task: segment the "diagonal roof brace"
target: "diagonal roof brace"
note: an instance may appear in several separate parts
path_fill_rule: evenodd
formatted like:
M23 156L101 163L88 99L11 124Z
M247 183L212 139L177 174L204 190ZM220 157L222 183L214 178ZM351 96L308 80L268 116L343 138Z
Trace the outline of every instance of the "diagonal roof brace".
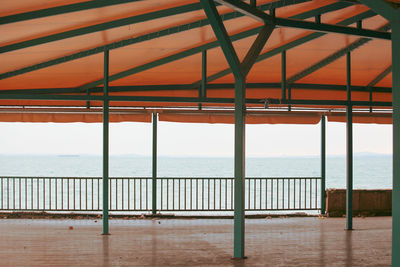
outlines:
M214 0L217 2L223 4L232 8L237 11L241 12L259 21L266 23L271 23L277 26L295 28L314 31L331 33L335 33L358 36L369 38L374 38L390 40L391 38L391 34L386 32L376 31L365 29L361 29L353 27L347 27L343 26L312 22L301 20L282 18L278 18L270 15L244 2L237 0Z
M267 14L259 9L244 2L236 0L214 0L217 2L221 4L229 7L235 10L255 19L261 22L265 23L274 24L274 18L270 15Z
M232 42L224 26L213 0L209 0L207 1L201 1L202 5L220 45L233 73L234 73L235 77L240 78L246 77L251 68L254 64L270 36L275 28L275 25L271 17L255 7L239 1L238 5L241 6L236 11L246 14L252 14L252 12L257 12L259 17L266 15L265 19L260 20L265 24L261 29L256 39L247 53L242 63L240 62L232 43ZM231 5L231 1L223 1L217 0L218 3Z

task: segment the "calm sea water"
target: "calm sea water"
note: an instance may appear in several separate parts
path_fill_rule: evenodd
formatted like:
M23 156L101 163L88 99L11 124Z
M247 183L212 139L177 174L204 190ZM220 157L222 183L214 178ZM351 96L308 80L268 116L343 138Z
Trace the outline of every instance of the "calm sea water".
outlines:
M30 156L14 155L10 156L0 155L0 176L69 176L73 177L84 176L102 176L102 156ZM233 177L233 158L214 158L178 157L158 157L158 177ZM320 175L320 159L316 157L281 157L277 158L246 158L246 177L312 177ZM392 158L388 155L355 155L354 160L354 189L386 189L392 187ZM151 176L151 157L127 156L110 156L110 176L115 177L146 177ZM327 157L326 183L328 188L345 188L346 174L346 161L344 156Z

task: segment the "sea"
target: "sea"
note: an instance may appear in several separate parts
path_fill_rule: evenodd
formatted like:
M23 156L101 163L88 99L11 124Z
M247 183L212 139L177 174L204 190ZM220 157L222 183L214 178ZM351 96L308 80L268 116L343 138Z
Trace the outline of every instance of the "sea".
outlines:
M59 177L102 177L102 157L94 155L0 155L0 176L7 176L16 177L20 176ZM157 160L157 177L234 177L234 158L212 157L178 157L160 156ZM278 157L260 158L250 157L246 158L246 177L319 177L321 173L321 157L314 156L304 157ZM353 162L354 189L392 189L392 156L375 154L355 154ZM152 177L152 160L150 156L128 155L110 156L109 167L109 177ZM326 160L326 188L345 188L346 182L346 156L328 156Z

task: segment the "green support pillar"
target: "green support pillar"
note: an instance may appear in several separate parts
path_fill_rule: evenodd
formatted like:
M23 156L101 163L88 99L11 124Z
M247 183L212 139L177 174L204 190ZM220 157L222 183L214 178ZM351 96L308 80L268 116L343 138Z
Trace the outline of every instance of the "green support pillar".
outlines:
M108 94L109 72L109 51L105 49L104 56L104 91L103 112L103 180L102 178L103 184L103 228L102 235L109 235L108 209L109 201L108 197L109 187L109 105Z
M245 256L244 246L245 242L245 200L245 112L246 108L245 103L245 80L236 78L235 83L235 142L234 157L235 159L234 164L235 168L234 173L235 192L234 205L234 258L244 258Z
M282 100L286 100L286 64L286 50L283 50L281 54L281 96Z
M347 59L346 63L347 67L347 96L348 104L346 108L346 169L346 230L353 230L353 186L353 133L352 116L351 93L351 55L349 51L347 54Z
M201 98L205 98L206 96L207 77L207 50L203 50L202 53L202 77L201 84L199 90L199 97ZM202 109L202 103L198 103L200 104L198 105L200 110Z
M326 212L326 191L325 193L326 187L326 121L325 116L321 116L321 214L325 214Z
M396 21L392 21L391 25L392 29L392 77L393 81L392 86L393 116L393 181L392 204L392 266L400 266L400 12L397 12L398 16Z
M370 0L360 0L360 2L366 5L380 15L385 18L390 22L392 31L391 35L392 43L392 99L393 113L392 117L393 121L393 179L392 188L393 186L392 195L392 266L400 266L400 187L400 9L394 7L395 3L390 3L386 1Z
M157 122L158 118L157 117L157 113L153 113L152 120L153 126L152 153L152 214L156 214L157 208Z
M274 29L275 25L271 24L265 24L262 28L256 39L241 63L234 48L213 0L200 0L204 10L216 36L227 61L235 77L235 148L234 161L235 165L234 176L234 258L245 258L245 214L244 210L245 174L245 116L246 108L245 101L246 77L268 39ZM249 8L255 10L254 6L242 3ZM252 3L255 4L254 0Z

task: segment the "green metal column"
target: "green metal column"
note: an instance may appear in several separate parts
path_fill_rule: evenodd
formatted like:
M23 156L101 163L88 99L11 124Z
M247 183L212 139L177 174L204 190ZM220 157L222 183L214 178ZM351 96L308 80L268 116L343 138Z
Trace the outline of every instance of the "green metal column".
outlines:
M286 50L283 50L281 54L281 91L282 97L281 95L282 100L286 100L286 65Z
M245 253L244 249L245 247L245 206L245 108L246 110L245 101L245 79L236 77L235 82L235 147L234 151L235 165L234 178L235 183L234 214L234 258L245 258Z
M199 90L199 97L201 98L205 98L206 96L207 75L207 50L203 50L202 53L202 75L201 84ZM199 103L199 109L202 109L202 103Z
M105 49L104 54L104 91L103 112L103 180L102 178L103 184L103 230L102 234L105 235L109 234L109 226L108 217L109 201L108 197L109 187L109 105L108 94L109 72L109 51Z
M157 122L158 118L157 117L157 113L153 113L152 118L153 128L152 157L152 214L156 214L157 208Z
M326 121L325 116L321 116L321 214L325 214L326 212L326 191L325 193L326 187Z
M393 181L392 204L392 266L400 266L400 12L398 12L398 19L391 22L392 32L392 77L393 81L392 88L393 114Z
M346 108L346 169L346 230L353 230L353 223L352 219L353 215L353 169L353 133L352 116L351 93L351 55L349 51L347 54L347 96L348 104Z

